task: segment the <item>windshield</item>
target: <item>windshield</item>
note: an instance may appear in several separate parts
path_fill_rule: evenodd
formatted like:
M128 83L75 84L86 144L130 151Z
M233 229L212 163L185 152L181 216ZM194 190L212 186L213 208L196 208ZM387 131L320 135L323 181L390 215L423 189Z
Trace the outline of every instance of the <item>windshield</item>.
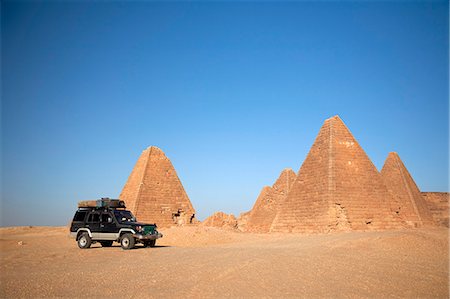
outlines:
M136 220L134 216L130 211L126 210L116 210L115 209L114 214L116 218L119 223L136 222Z

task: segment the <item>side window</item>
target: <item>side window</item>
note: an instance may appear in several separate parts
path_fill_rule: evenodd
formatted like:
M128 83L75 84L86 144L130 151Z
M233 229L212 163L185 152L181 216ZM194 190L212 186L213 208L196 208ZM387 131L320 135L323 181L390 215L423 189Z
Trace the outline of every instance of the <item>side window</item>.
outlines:
M91 213L88 218L88 222L99 222L100 218L100 215L97 213Z
M86 215L86 211L77 211L74 216L73 221L77 221L80 222L84 221Z
M112 223L112 216L108 213L102 213L101 216L101 222L104 223Z

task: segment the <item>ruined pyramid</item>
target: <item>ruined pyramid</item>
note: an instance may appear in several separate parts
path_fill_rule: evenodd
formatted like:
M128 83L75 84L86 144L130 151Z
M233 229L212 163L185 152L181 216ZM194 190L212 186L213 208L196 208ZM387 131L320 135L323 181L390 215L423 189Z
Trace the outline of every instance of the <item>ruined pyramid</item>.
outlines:
M392 198L380 174L364 151L338 116L334 116L325 121L301 168L284 204L278 212L271 227L271 231L290 232L327 232L337 230L367 230L391 228L404 226L400 218L390 208L390 202Z
M266 186L262 189L249 215L246 226L246 230L250 232L269 232L270 228L278 210L286 198L290 188L295 180L296 176L295 172L289 168L283 170L278 178L272 187Z
M155 223L160 227L166 227L174 225L181 225L195 222L195 211L183 187L171 162L165 155L162 150L154 146L152 146L143 151L132 171L120 195L120 199L124 200L128 209L135 215L138 220L142 222Z
M236 217L232 214L228 214L218 211L220 212L216 212L212 215L206 218L201 224L203 226L222 228L229 229L237 229L238 223Z
M393 195L396 206L396 212L409 225L415 227L434 224L432 215L419 189L397 153L391 152L388 156L381 171L381 173L386 185Z

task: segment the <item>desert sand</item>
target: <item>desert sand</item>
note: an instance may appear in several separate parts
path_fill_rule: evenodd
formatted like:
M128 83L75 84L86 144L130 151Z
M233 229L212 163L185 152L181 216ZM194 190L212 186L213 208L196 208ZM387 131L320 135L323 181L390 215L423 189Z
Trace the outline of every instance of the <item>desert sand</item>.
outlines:
M155 248L138 247L128 251L122 250L116 242L112 248L103 248L98 244L87 250L79 249L74 240L69 238L67 227L20 227L0 229L1 259L1 281L0 298L80 297L191 298L370 298L409 298L413 297L432 298L449 298L449 267L448 228L427 228L391 231L361 232L347 232L309 235L291 234L253 234L200 226L163 229L164 238L160 239Z

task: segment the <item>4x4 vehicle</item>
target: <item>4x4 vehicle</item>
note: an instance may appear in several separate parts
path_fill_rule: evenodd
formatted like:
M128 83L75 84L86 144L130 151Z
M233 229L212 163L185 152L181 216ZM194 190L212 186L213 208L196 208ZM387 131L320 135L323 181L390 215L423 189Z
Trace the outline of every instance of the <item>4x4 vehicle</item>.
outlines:
M148 224L138 222L131 212L126 210L124 202L120 200L105 198L99 200L87 201L80 201L78 204L78 209L75 213L70 229L70 235L77 240L79 248L83 249L88 248L94 243L98 242L104 247L108 247L112 246L113 242L119 242L124 250L134 248L136 243L142 243L146 247L154 247L156 243L156 239L161 238L162 234L158 232L156 224Z

